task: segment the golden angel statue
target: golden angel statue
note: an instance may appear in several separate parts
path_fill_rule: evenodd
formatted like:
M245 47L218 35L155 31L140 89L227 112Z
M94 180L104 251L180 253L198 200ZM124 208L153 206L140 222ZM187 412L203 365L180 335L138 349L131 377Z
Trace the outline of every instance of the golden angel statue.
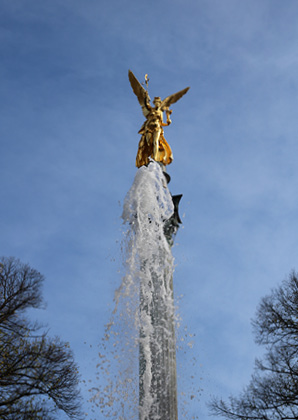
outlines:
M148 92L141 84L129 69L129 79L133 90L142 108L143 114L146 118L146 120L139 131L142 136L139 143L136 161L136 165L138 168L149 163L149 158L166 165L170 164L173 159L172 151L164 136L164 132L163 127L171 124L170 116L172 112L169 108L172 104L178 101L189 89L189 87L167 97L163 100L159 97L155 97L153 101L154 107L151 106ZM163 113L165 110L167 118L166 123L163 122ZM147 74L145 77L146 85L148 86Z

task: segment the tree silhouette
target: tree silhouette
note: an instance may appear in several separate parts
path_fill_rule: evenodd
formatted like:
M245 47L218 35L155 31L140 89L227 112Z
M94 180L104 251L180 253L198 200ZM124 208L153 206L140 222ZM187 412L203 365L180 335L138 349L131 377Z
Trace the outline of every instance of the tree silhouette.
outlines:
M283 282L282 286L272 291L272 293L261 300L253 325L256 342L260 345L264 345L266 349L264 360L256 360L255 371L249 384L238 398L230 397L229 402L215 399L211 402L211 410L214 414L235 420L239 419L246 420L251 419L274 420L289 420L298 418L298 281L297 276L294 272Z
M39 419L47 420L57 418L57 414L61 409L72 419L81 419L78 385L78 370L68 343L64 343L58 338L49 338L40 325L29 320L24 313L28 308L39 308L43 307L41 288L44 278L38 271L14 258L1 258L0 273L0 419L10 420Z

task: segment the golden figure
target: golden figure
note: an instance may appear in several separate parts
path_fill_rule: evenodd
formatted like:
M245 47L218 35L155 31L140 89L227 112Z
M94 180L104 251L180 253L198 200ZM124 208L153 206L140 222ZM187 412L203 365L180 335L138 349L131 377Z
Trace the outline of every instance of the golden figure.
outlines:
M169 108L171 104L177 102L189 89L189 87L174 94L169 96L163 100L159 97L155 97L153 101L154 107L150 106L150 98L148 92L139 82L131 71L129 69L129 79L133 90L137 97L142 108L143 114L146 118L146 120L139 131L142 136L139 143L136 161L136 165L138 168L149 163L149 159L150 157L156 161L166 165L170 164L173 159L172 151L164 136L164 132L163 127L171 124L170 116L172 112ZM167 118L166 123L163 122L163 113L165 110ZM146 73L145 77L145 81L147 88L149 79Z

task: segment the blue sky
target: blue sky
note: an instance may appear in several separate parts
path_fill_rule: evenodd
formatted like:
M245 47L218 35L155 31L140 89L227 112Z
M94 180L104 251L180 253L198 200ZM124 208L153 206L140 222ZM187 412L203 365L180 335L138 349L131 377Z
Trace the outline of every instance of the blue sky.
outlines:
M133 181L136 170L134 163L143 115L128 81L127 74L129 67L140 80L148 72L150 97L164 97L188 86L192 87L185 97L173 106L172 125L164 130L173 151L175 161L167 168L172 178L169 188L173 194L184 193L180 208L184 226L178 233L173 251L176 264L174 283L176 297L181 295L179 311L189 332L195 334L193 350L179 355L179 362L187 372L195 369L195 381L204 391L190 403L190 414L207 419L205 403L213 394L225 397L239 392L248 383L256 356L261 352L254 344L250 322L260 298L281 282L297 264L298 202L297 198L298 170L297 114L298 91L298 3L293 0L164 0L147 2L122 0L105 1L85 0L1 0L0 5L0 87L1 91L0 158L0 255L19 257L45 275L44 295L48 308L35 314L50 327L50 335L58 335L71 343L84 380L88 381L97 362L93 349L102 337L112 305L114 291L120 284L122 224L120 217L124 198ZM189 380L186 373L181 380L181 386ZM191 361L194 356L198 360L194 369ZM84 399L89 395L83 386Z

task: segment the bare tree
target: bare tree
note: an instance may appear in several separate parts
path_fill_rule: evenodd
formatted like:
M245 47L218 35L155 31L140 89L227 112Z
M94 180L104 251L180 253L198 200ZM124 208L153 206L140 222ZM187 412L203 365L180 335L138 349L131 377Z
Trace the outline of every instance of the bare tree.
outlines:
M211 403L211 412L229 419L238 420L258 419L267 420L285 420L298 419L298 281L297 276L294 272L283 283L281 287L272 291L270 295L263 298L258 308L253 325L256 342L260 345L264 345L266 350L264 360L256 360L255 371L249 384L238 398L230 397L229 402L215 399Z
M72 420L81 418L79 393L78 388L78 370L68 343L64 343L58 338L50 339L38 323L32 323L23 313L29 308L41 308L43 304L41 289L44 278L39 272L13 258L1 258L0 273L0 419L11 420L37 419L50 420L57 418L57 413L62 409Z

